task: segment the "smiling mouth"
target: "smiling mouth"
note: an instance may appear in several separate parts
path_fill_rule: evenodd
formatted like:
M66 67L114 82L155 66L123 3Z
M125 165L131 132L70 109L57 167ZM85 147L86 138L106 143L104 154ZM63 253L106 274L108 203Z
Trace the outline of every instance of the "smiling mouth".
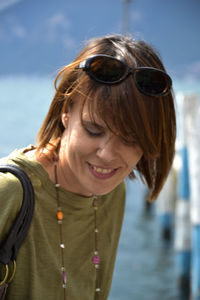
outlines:
M117 168L113 169L114 168L105 168L99 167L92 165L89 163L88 164L90 170L93 174L94 175L101 178L107 178L113 175L114 175L117 170Z
M94 166L91 167L98 173L103 174L108 174L112 172L113 171L115 170L113 169L106 169Z

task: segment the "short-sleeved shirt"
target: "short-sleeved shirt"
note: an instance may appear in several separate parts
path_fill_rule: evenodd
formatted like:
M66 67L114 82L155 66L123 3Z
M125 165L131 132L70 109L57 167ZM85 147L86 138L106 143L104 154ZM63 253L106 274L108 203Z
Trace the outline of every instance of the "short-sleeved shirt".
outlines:
M16 164L23 168L30 178L34 187L35 197L35 206L33 219L28 233L18 253L16 274L13 281L9 286L7 294L6 300L63 300L63 293L61 267L61 257L59 227L56 215L57 213L57 206L55 185L49 178L48 174L39 162L26 156L22 151L16 150L6 159L7 163ZM80 196L60 188L59 190L60 200L64 217L62 226L63 236L65 247L64 252L65 264L67 276L67 285L66 291L68 300L95 300L95 268L92 260L95 245L93 198ZM101 291L99 292L100 300L107 300L111 284L113 271L123 218L125 202L125 183L123 182L112 191L106 195L98 197L97 225L98 229L98 249L101 260L99 270L99 278ZM23 191L20 183L16 177L9 173L0 173L0 242L4 239L21 206Z

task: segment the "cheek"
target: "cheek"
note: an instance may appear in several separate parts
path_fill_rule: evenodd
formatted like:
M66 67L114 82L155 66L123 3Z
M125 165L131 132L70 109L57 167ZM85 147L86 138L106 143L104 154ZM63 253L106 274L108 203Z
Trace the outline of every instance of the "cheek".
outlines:
M129 150L126 156L127 158L128 165L131 167L129 168L131 168L135 167L142 157L143 156L143 152L141 148L137 146L135 147L133 148L135 149L129 149Z
M66 141L66 146L68 150L68 155L72 157L81 158L82 156L86 156L90 154L93 150L94 148L90 140L84 134L84 133L81 134L75 131L71 133L70 137L71 138Z

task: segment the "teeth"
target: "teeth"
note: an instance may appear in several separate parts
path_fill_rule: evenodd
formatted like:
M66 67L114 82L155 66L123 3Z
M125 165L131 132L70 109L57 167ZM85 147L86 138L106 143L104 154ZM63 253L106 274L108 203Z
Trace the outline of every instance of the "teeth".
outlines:
M107 174L112 172L114 170L112 169L103 169L98 167L98 168L94 166L93 165L93 169L97 172L103 174Z

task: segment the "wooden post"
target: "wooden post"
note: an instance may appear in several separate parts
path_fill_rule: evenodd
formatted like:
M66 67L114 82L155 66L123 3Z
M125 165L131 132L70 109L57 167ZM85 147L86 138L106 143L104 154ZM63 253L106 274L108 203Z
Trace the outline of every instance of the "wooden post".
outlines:
M188 153L186 127L187 127L186 123L187 109L184 95L179 95L179 113L179 136L180 148L179 153L181 160L181 167L178 174L178 192L177 190L178 199L176 207L175 220L175 245L177 265L178 275L178 280L180 293L184 295L189 297L190 292L191 268L191 231L190 208L190 193L189 176Z
M162 239L166 241L170 241L172 237L173 233L174 221L174 215L176 199L177 198L176 191L176 183L177 179L176 172L175 168L172 168L169 174L165 184L156 202L156 206L157 210L158 218L160 225L161 229L161 235Z
M187 103L188 108L187 111L188 112L187 123L188 145L189 157L190 185L191 189L191 194L190 198L191 204L191 210L190 210L192 229L192 265L191 276L192 280L191 284L192 292L192 296L191 294L193 300L200 300L200 98L196 95L188 95L185 100Z

